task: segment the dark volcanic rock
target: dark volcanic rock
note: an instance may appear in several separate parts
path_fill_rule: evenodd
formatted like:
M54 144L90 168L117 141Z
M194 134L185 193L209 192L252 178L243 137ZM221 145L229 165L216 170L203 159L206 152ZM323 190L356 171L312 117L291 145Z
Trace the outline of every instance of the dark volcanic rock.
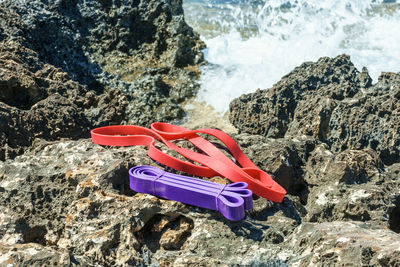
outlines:
M362 73L357 71L347 56L343 55L332 59L324 58L315 63L305 63L284 77L270 89L242 96L232 101L230 119L240 131L252 134L259 134L268 138L252 137L252 145L247 149L246 141L244 149L257 164L274 175L276 180L286 187L290 193L300 196L301 205L297 205L302 222L367 221L372 225L385 227L399 233L400 195L400 177L398 169L400 136L400 103L399 99L400 83L400 75L393 73L383 73L373 86L365 68ZM319 140L312 142L299 142L305 136ZM293 146L297 144L303 144L299 149ZM292 187L287 187L290 180Z
M75 139L88 136L91 128L102 125L121 122L124 117L126 102L124 95L116 90L109 91L97 96L93 91L89 91L83 86L71 80L65 72L50 65L39 62L36 52L11 41L0 43L0 102L0 149L0 160L14 157L23 152L25 148L30 146L36 137L48 140L55 140L61 138L70 138ZM29 63L35 61L35 66Z
M334 153L327 149L327 145L316 141L313 137L302 136L294 139L286 138L280 138L276 139L242 133L234 136L249 158L261 168L271 174L275 180L287 189L289 195L294 195L299 197L290 200L292 207L286 210L286 214L292 213L294 218L300 223L305 221L316 222L347 221L368 221L378 225L387 227L394 231L399 233L400 187L400 179L398 164L394 164L389 168L385 169L383 164L376 152L369 148L361 150L348 150L338 153ZM267 213L255 207L258 212L255 218L260 218L265 214L271 213L270 208Z
M134 192L128 188L128 168L137 165L154 165L143 147L101 147L82 137L88 137L90 129L98 126L119 123L134 123L144 125L156 120L173 120L182 116L181 102L197 92L198 65L202 62L200 39L184 21L180 0L153 1L135 0L109 1L15 1L7 0L0 3L0 160L0 187L0 265L25 266L283 266L334 265L395 266L400 264L400 173L399 152L399 96L400 74L385 73L374 86L366 70L358 72L345 55L334 59L324 58L315 63L305 63L286 76L270 90L243 96L232 102L231 119L242 132L234 136L243 150L255 164L272 175L289 192L281 203L273 203L263 198L255 199L253 208L242 221L231 222L217 212ZM214 177L209 180L227 184L226 178ZM158 144L164 152L172 153L165 146ZM182 141L179 145L189 148L188 142ZM58 140L64 138L81 140Z
M197 80L199 73L196 67L203 60L200 50L203 46L198 36L184 21L181 1L120 1L114 2L94 1L0 1L0 161L20 154L37 138L49 140L87 137L91 128L103 125L126 123L147 125L155 121L170 121L180 118L184 115L180 103L186 99L195 95L198 87Z
M319 145L312 152L306 163L305 170L306 170L305 179L308 185L315 186L323 185L330 182L334 183L353 184L360 184L379 179L379 175L383 172L383 165L376 152L371 149L357 150L346 150L336 155L327 149L325 144Z
M271 88L242 96L232 101L230 107L230 120L240 131L274 138L305 135L311 136L327 144L333 152L339 152L348 149L356 149L371 148L376 150L385 164L392 164L400 161L400 100L400 74L390 73L385 73L381 75L378 82L373 85L365 68L362 73L357 70L346 55L342 55L335 58L322 58L314 63L303 63Z
M376 152L370 149L356 150L346 150L340 153L335 154L326 149L326 145L317 145L315 149L311 154L304 168L304 179L308 186L307 204L305 206L307 213L303 220L314 222L349 221L368 221L386 227L398 233L399 220L394 218L398 215L400 192L400 177L396 172L396 166L399 164L392 164L393 168L385 169Z
M108 59L107 53L114 53L120 56L125 56L128 60L132 57L139 59L143 63L147 61L159 61L162 65L172 67L182 67L198 63L203 58L199 50L202 45L199 41L198 37L185 22L183 16L182 2L178 0L160 1L135 1L131 0L117 1L72 1L68 0L46 1L37 0L24 2L14 1L2 1L2 6L18 14L25 25L24 30L27 39L23 44L38 53L42 61L63 69L75 80L88 85L90 89L101 89L107 81L101 81L100 78L110 78L104 75L101 64Z
M235 136L235 138L242 148L245 154L259 167L268 173L291 194L303 197L306 195L307 185L303 178L304 176L303 166L305 166L308 158L316 145L317 141L311 137L304 136L297 139L278 139L268 138L258 135L240 134Z
M195 95L198 88L197 80L199 72L195 66L204 61L200 50L205 46L184 20L181 0L155 1L136 1L132 0L116 1L71 1L67 0L47 1L38 0L25 2L3 1L1 5L19 15L24 25L23 32L26 37L23 45L37 52L41 61L62 69L74 80L99 93L111 89L118 89L125 94L129 103L125 118L125 122L146 125L158 120L169 121L182 117L184 113L179 104L184 100Z

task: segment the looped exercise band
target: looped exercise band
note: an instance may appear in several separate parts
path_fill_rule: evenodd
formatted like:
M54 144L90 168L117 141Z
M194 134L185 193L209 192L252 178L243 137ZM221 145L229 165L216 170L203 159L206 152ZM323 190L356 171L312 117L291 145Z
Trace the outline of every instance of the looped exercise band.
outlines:
M223 185L203 180L185 176L166 172L156 167L150 166L137 166L129 169L130 184L130 188L137 192L150 194L161 197L166 199L178 201L186 204L219 211L227 218L231 220L242 220L245 216L245 210L252 209L252 192L247 189L247 184L243 182L234 183L227 185Z
M266 173L257 167L241 150L235 141L227 134L219 130L213 129L206 129L190 130L183 127L173 125L166 123L159 122L151 124L151 129L133 125L121 125L101 127L91 130L92 141L96 144L114 146L125 146L144 145L149 147L148 154L151 158L170 168L194 175L207 177L220 176L224 177L233 182L246 182L250 190L257 195L276 202L281 202L286 194L285 189L278 184ZM217 138L224 144L240 166L236 164L210 142L197 134L199 133L207 134ZM173 149L188 159L199 163L202 165L197 165L176 158L164 153L155 146L155 140L161 141L170 148ZM205 154L196 152L186 148L179 147L170 141L185 138Z

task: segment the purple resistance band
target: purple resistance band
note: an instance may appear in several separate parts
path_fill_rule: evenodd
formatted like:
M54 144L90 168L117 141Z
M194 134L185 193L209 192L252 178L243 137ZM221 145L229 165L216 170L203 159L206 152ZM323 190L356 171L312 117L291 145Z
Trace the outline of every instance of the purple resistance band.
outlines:
M130 183L130 188L135 191L142 193L146 193L167 199L177 201L195 206L219 211L230 220L242 220L245 216L245 210L252 209L253 205L252 198L252 191L248 189L246 182L238 182L227 185L223 185L199 179L171 173L162 170L156 167L150 166L139 166L129 169Z

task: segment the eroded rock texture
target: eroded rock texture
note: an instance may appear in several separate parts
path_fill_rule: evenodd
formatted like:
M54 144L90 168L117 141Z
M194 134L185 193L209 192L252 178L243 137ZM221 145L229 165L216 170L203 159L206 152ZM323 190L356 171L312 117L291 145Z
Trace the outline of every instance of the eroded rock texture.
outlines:
M94 91L90 91L80 84L70 79L67 73L51 65L42 63L38 58L37 53L15 42L9 41L0 44L0 159L13 158L17 155L22 153L26 147L29 147L36 138L51 140L63 138L70 138L75 139L88 136L90 129L97 126L121 122L125 116L126 98L119 90L111 90L98 95ZM36 62L34 66L30 65L30 61Z
M86 85L90 89L99 92L109 89L119 89L127 96L129 103L125 120L132 123L147 124L159 120L173 120L184 115L179 103L196 94L198 86L196 82L198 72L196 65L203 61L201 50L204 45L184 20L181 0L157 1L136 1L132 0L116 1L71 1L67 0L47 1L4 1L3 5L8 9L19 14L25 26L26 40L25 45L38 53L41 60L60 68L67 72L72 79Z
M0 163L0 206L3 211L0 223L3 229L0 233L0 248L3 253L0 264L28 265L37 259L36 263L59 264L124 265L145 266L152 263L165 266L214 265L219 263L246 264L261 262L284 262L275 254L282 249L277 245L283 242L286 236L291 234L300 221L292 200L288 199L277 207L264 199L256 200L255 209L248 219L238 222L230 222L217 212L198 208L144 194L136 194L128 188L128 168L135 165L152 164L144 148L137 147L108 149L94 144L89 140L38 143L36 148L15 159Z
M11 158L22 153L26 147L30 146L35 138L42 138L48 140L87 137L90 129L102 125L129 123L147 125L154 121L171 121L184 116L180 103L186 99L195 95L198 87L196 81L199 73L196 66L203 61L200 49L204 46L197 35L184 21L181 1L63 1L1 1L0 7L0 160Z
M268 90L259 90L251 94L243 95L230 103L230 120L239 130L240 134L235 137L241 144L245 152L261 167L273 175L275 179L288 190L289 194L296 196L292 211L296 210L301 222L294 232L281 245L293 252L292 256L288 262L296 266L333 266L354 265L395 266L399 264L398 235L400 227L400 173L399 169L400 153L399 147L400 135L400 98L400 75L395 73L383 73L374 85L365 68L361 73L354 67L348 56L342 55L335 58L322 58L316 62L307 62L296 68Z
M136 165L154 165L144 147L104 147L96 145L86 138L93 127L127 122L146 125L155 120L174 120L183 114L179 103L197 92L197 65L203 61L200 50L203 45L196 34L184 23L181 1L77 1L60 0L56 1L0 1L0 266L11 266L341 266L346 265L369 266L396 266L400 264L400 243L399 89L400 79L398 74L386 73L373 86L366 70L357 71L346 56L323 58L315 63L305 63L286 76L270 90L242 96L231 103L231 119L241 132L233 136L254 163L272 175L289 192L282 203L274 203L262 198L254 199L254 209L247 212L244 220L232 223L217 212L134 192L128 188L128 169ZM214 177L208 180L226 184L226 179ZM156 144L167 153L175 154L160 144ZM180 141L179 145L190 148L186 141Z
M263 167L292 190L280 205L261 198L254 200L254 207L243 221L235 222L229 221L216 211L207 210L131 191L128 187L128 169L134 165L154 164L147 155L147 149L140 147L111 148L98 146L85 139L73 141L38 142L33 149L14 159L0 163L0 206L2 213L0 220L0 249L2 253L0 264L29 265L111 265L122 266L126 265L143 266L153 265L168 266L223 266L238 265L249 266L260 265L283 266L299 262L303 266L310 264L346 264L355 259L365 264L386 264L398 262L399 218L400 196L399 163L384 170L378 156L370 151L333 153L309 138L292 140L272 139L253 135L241 134L234 137L243 148L254 162L270 162ZM347 179L349 173L354 173L358 182ZM226 182L215 178L210 179L214 181ZM314 180L317 173L321 180ZM318 160L320 164L310 164ZM326 170L319 165L327 165Z
M300 256L292 261L293 265L302 266L308 266L312 265L323 266L327 265L342 266L398 266L400 263L400 252L398 249L400 242L399 235L381 228L377 228L367 223L351 222L332 222L330 223L312 224L306 223L297 229L296 236L291 242L292 246L301 253Z
M382 73L377 83L373 85L366 69L361 72L357 70L346 55L342 55L335 58L322 58L315 63L311 62L304 63L285 76L270 89L244 95L231 102L230 109L230 120L240 131L274 138L291 137L305 135L312 136L318 140L327 144L332 151L339 152L349 149L357 149L370 148L378 152L380 157L385 164L392 164L400 161L400 100L400 74L392 73Z

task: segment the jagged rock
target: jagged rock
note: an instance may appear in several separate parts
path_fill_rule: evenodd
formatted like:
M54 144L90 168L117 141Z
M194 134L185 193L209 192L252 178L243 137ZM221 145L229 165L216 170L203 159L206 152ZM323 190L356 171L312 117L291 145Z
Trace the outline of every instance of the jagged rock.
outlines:
M17 228L18 222L18 217L16 213L8 208L4 207L0 207L2 212L0 216L0 243L5 246L6 245L13 245L18 243L22 243L24 239L22 233L18 232Z
M355 184L365 183L374 179L379 179L379 174L383 172L383 165L376 152L370 149L358 150L346 150L336 155L327 149L325 145L319 145L313 151L306 164L305 168L306 172L304 177L308 185L323 185L327 183L338 184L338 183Z
M400 161L400 125L399 120L400 104L398 100L400 95L400 75L393 73L383 73L376 84L372 85L366 69L361 73L355 68L348 56L342 55L335 58L321 58L316 63L308 62L303 64L284 77L269 90L259 90L251 94L244 95L232 101L230 105L230 120L240 131L274 138L307 135L311 136L327 144L333 152L340 152L349 149L357 150L365 148L370 148L378 152L380 157L385 164L392 164Z
M44 266L70 266L71 264L70 258L67 252L59 252L49 247L45 247L41 245L34 243L22 244L18 244L11 246L4 245L0 241L0 265L5 266L33 266L37 267Z
M264 262L278 263L282 264L290 258L291 252L278 246L301 224L301 216L297 210L301 205L297 197L290 197L280 204L273 204L264 199L255 200L255 209L248 213L247 219L237 222L230 222L218 212L199 208L142 194L136 194L128 188L128 168L136 165L154 164L146 154L146 149L139 147L105 148L94 144L89 140L83 139L76 141L37 142L31 150L12 160L0 162L0 209L6 211L0 218L0 225L6 229L0 231L1 250L7 255L19 255L20 262L30 262L29 248L26 244L36 243L38 254L50 247L51 255L43 254L50 262L60 262L60 255L68 255L66 260L74 264L105 265L124 265L146 266L152 264L175 266L183 266L187 263L208 265L213 264L236 264L249 265Z
M275 180L287 190L291 194L300 196L304 195L307 186L303 178L303 171L302 167L305 165L310 154L313 150L317 143L315 139L305 136L293 139L280 139L266 138L259 135L240 134L234 136L235 138L242 148L244 152L257 166L273 176Z
M12 158L22 153L37 138L49 140L56 140L62 138L70 138L75 139L88 136L90 129L98 126L121 122L124 116L126 100L123 94L115 89L98 96L92 91L88 91L81 85L71 80L67 74L61 70L40 62L35 52L24 47L17 43L3 42L0 47L0 160ZM29 61L36 61L35 66L30 65Z
M304 223L296 230L289 242L291 247L300 255L291 261L291 264L298 266L325 266L329 265L340 266L396 266L400 264L400 236L392 231L366 223L358 222L345 222L338 221L318 224Z
M205 265L246 265L267 264L285 266L293 260L303 262L317 255L302 249L316 242L317 238L305 239L304 244L293 246L304 233L297 228L309 225L305 221L323 222L336 220L350 221L355 220L368 221L372 224L386 226L385 235L392 237L398 229L399 169L396 163L388 169L384 169L377 156L369 150L359 151L346 151L340 154L328 153L311 138L288 140L278 140L243 134L235 136L244 150L253 148L255 153L248 156L261 162L274 159L273 155L287 152L301 159L296 165L289 165L296 173L300 168L305 173L311 172L311 166L320 169L323 164L336 164L341 161L347 163L351 171L362 177L354 180L321 178L324 183L309 185L303 181L310 191L306 205L301 197L288 195L281 204L275 204L262 198L254 200L254 209L248 212L244 221L230 222L217 212L194 207L131 191L128 187L128 167L144 164L154 164L146 154L146 149L139 147L101 147L85 139L75 141L37 142L31 150L11 161L0 162L0 209L5 211L0 220L0 248L9 260L18 258L19 262L31 262L33 255L39 252L38 262L63 262L98 266L111 265L120 266L124 265L147 266L152 264L170 266ZM319 191L335 185L332 195L318 196ZM322 223L313 225L323 232L336 231ZM364 230L362 238L380 238L372 236L378 232ZM33 242L37 252L32 254L29 246ZM269 156L261 155L268 150L276 151ZM315 230L309 236L319 236L319 232ZM320 164L309 164L320 158ZM258 151L252 144L258 143ZM300 177L313 177L304 174ZM342 221L340 225L347 225Z
M108 3L98 1L82 2L63 0L56 1L1 1L0 6L0 154L1 161L21 154L37 138L48 140L57 140L61 138L75 139L88 136L90 129L103 125L126 123L146 125L154 121L171 121L184 116L183 111L179 103L196 94L198 86L196 82L199 72L195 66L203 61L200 50L204 45L193 31L184 21L181 1L127 1Z
M15 217L19 226L18 231L23 233L24 242L36 242L44 245L55 243L65 222L65 208L75 199L75 195L86 196L87 192L80 187L80 182L92 185L91 179L97 178L96 171L106 176L119 172L124 173L128 170L120 161L114 160L108 155L109 159L103 158L104 161L96 161L100 153L93 149L94 145L89 142L75 144L71 143L61 143L53 145L38 145L32 153L38 154L26 154L11 162L0 164L1 188L0 205L7 207L16 213ZM99 187L124 187L119 181L109 180L95 183ZM85 175L90 172L94 174L90 178ZM132 155L134 163L136 157Z
M399 197L398 189L399 185L393 182L389 182L382 185L367 184L350 186L342 185L326 185L317 187L310 190L309 199L307 206L307 213L306 220L313 222L319 222L339 220L369 221L372 220L379 224L395 229L398 229L390 224L389 219L391 212L399 207L396 201Z
M351 64L347 56L341 56L334 59L322 58L316 63L307 62L296 68L290 73L282 78L273 88L266 90L258 90L254 93L245 95L231 102L230 108L231 114L230 118L234 125L241 131L257 134L261 134L271 138L283 137L288 129L298 106L298 102L302 100L306 96L310 94L314 94L314 96L331 97L334 99L342 99L354 96L358 91L358 78L359 74L355 67Z
M400 197L399 191L400 185L398 177L395 178L394 171L385 170L376 152L370 149L366 149L358 151L352 150L346 150L336 155L326 149L326 145L318 145L311 155L305 167L305 174L304 178L308 185L309 192L306 205L307 213L305 220L313 222L342 221L352 220L357 221L373 221L377 224L383 225L393 230L396 229L398 222L394 223L390 223L390 214L395 213L399 206L398 200Z
M18 26L6 30L10 35L24 38L21 44L38 53L40 60L63 70L74 80L99 93L113 89L117 89L124 93L130 103L125 118L125 122L147 125L157 120L170 121L182 117L184 113L179 104L186 99L195 95L199 86L196 81L199 74L197 65L204 61L201 51L205 45L184 20L181 0L155 1L139 1L127 0L114 2L94 1L87 2L66 0L48 1L39 0L20 2L6 0L0 4L5 9L14 13L22 19Z
M311 137L304 136L298 139L278 139L268 138L258 135L251 135L242 133L234 136L244 151L255 164L272 175L275 179L288 190L288 194L300 196L298 200L292 199L292 208L285 213L295 212L297 221L323 222L340 220L345 221L353 220L358 221L372 221L376 224L388 227L394 231L399 232L399 223L397 217L399 213L400 185L398 171L395 163L392 168L385 170L384 166L377 153L373 150L368 148L361 150L348 150L338 153L329 151L326 144L319 143ZM261 219L267 214L271 214L272 208L265 212L255 204L255 210L258 210L256 218Z
M324 58L315 63L305 63L286 76L270 90L243 96L232 103L231 119L241 131L259 135L239 134L234 136L244 151L259 167L268 172L290 192L280 204L260 198L254 200L254 207L241 222L231 222L217 212L134 192L128 188L128 169L134 165L153 164L143 147L101 147L85 139L54 141L62 138L77 139L87 136L91 128L107 124L132 123L146 125L155 120L174 120L183 115L180 103L197 92L198 65L203 61L200 50L203 46L198 37L184 21L180 0L154 1L134 0L110 1L7 1L0 2L0 160L0 181L0 265L40 266L44 265L131 266L225 266L350 265L399 265L400 195L399 131L399 74L385 73L374 86L367 71L358 72L345 55L332 59ZM209 180L226 184L226 179L214 177ZM191 147L180 141L181 146Z
M24 24L27 37L24 45L39 53L41 60L64 70L75 80L88 84L98 83L98 75L102 73L101 64L108 59L107 53L120 52L114 55L125 56L132 61L131 56L136 57L142 67L146 67L145 61L153 61L153 66L158 60L160 65L181 67L195 64L201 61L202 55L199 49L204 45L199 41L199 37L185 22L183 16L182 1L178 0L158 1L140 1L126 0L115 2L94 1L86 2L81 2L66 0L59 0L50 2L37 0L25 2L2 1L2 7L19 14Z

